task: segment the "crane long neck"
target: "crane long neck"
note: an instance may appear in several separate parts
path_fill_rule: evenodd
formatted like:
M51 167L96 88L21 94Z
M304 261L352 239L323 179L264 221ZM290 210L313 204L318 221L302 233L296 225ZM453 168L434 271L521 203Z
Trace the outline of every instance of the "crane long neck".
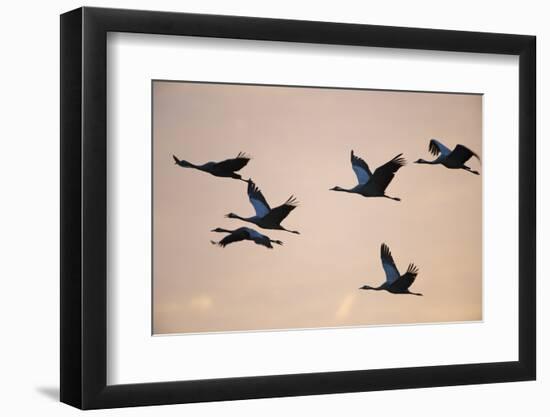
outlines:
M436 158L435 160L429 161L422 159L418 160L417 163L422 164L439 164L440 162L440 158Z
M370 287L372 286L365 285L365 286L361 288L365 290L370 290L379 291L385 289L382 286L378 287Z
M178 163L180 166L188 168L195 168L200 169L201 167L194 164L185 160L179 160Z
M229 217L235 218L246 222L247 222L251 223L256 224L256 219L258 219L254 216L250 217L243 217L237 214L235 214Z
M337 186L333 188L330 190L337 191L350 193L354 193L355 192L355 188L347 189L343 188L339 186Z
M255 224L259 223L257 221L257 217L255 216L246 218L234 213L230 213L225 216L225 217L233 219L238 219L242 221L251 223Z
M218 228L217 230L213 230L220 233L233 233L233 231L231 230L226 229L222 228Z

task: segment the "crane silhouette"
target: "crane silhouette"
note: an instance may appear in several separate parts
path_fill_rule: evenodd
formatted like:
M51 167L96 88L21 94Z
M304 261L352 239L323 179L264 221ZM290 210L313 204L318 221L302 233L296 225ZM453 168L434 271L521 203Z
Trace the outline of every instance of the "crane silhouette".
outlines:
M473 156L481 162L479 156L474 152L465 146L458 143L452 151L436 139L431 139L429 143L429 150L432 155L439 155L434 161L427 161L423 159L419 159L414 163L423 164L428 164L435 165L440 164L450 169L463 169L476 175L479 175L479 172L465 165L466 162Z
M226 217L234 219L239 219L243 221L255 224L264 229L269 229L286 231L291 233L298 234L300 233L295 230L289 230L283 227L281 223L289 214L293 210L296 208L298 203L294 196L289 197L285 203L272 209L267 202L261 191L250 178L248 182L247 192L250 202L254 208L256 213L254 216L248 217L243 217L233 213L226 214Z
M243 181L247 181L241 178L242 175L235 173L247 165L251 158L241 151L235 158L233 158L224 160L220 162L208 162L202 165L197 165L184 160L180 160L174 155L172 155L176 165L185 168L193 168L210 174L219 177L227 177Z
M260 233L253 229L246 227L241 227L234 230L229 230L221 228L217 228L212 230L212 232L225 233L230 233L218 242L211 241L212 244L224 247L232 243L241 241L245 240L249 240L255 242L256 244L264 246L270 249L273 249L272 243L283 245L283 242L279 240L272 240L267 236Z
M330 190L358 194L367 197L385 197L397 201L401 201L401 198L386 196L385 191L399 169L407 163L400 153L391 160L378 168L372 173L367 164L363 159L355 155L353 149L351 152L351 162L353 170L357 176L358 184L354 187L350 189L346 189L339 186L332 187Z
M386 277L386 281L378 287L373 287L366 285L358 288L364 290L373 290L377 291L384 290L394 294L408 294L422 296L422 294L409 291L409 287L414 283L418 273L418 268L412 263L410 263L405 274L401 276L396 266L389 248L384 242L381 246L381 258L382 264Z

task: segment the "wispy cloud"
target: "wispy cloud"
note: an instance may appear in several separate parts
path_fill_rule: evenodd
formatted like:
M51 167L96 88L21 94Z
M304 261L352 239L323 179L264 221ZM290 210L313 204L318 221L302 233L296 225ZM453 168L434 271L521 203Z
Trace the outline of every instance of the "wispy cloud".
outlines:
M336 318L339 319L343 319L349 316L355 300L356 294L349 294L343 299L338 308L336 311Z
M213 298L207 295L200 295L192 298L189 302L189 307L194 310L203 312L207 311L212 308L213 304Z

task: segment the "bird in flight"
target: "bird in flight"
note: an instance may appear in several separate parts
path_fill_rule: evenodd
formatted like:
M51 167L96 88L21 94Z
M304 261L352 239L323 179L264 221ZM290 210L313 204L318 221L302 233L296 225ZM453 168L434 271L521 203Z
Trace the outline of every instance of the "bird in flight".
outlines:
M399 169L407 163L400 153L391 160L378 168L372 173L367 164L363 159L355 155L353 149L351 152L351 162L353 170L357 177L358 183L354 188L346 189L337 185L329 190L359 194L365 197L383 197L398 201L402 199L395 197L391 197L385 194L385 191Z
M412 263L410 263L405 274L401 275L400 274L396 266L389 248L384 242L381 246L381 258L382 264L386 277L386 281L378 287L373 287L366 285L358 288L364 290L373 290L377 291L384 290L394 294L410 294L420 296L422 296L422 294L409 291L409 287L414 283L418 273L418 268Z
M289 197L286 202L272 209L267 202L261 191L250 178L248 182L247 192L250 202L254 208L256 215L249 217L242 217L234 213L227 214L226 217L236 219L255 224L264 229L281 230L296 234L300 233L295 230L289 230L283 227L281 223L289 214L293 210L297 207L298 203L294 196Z
M465 146L458 143L452 151L436 139L431 139L429 143L429 152L435 156L439 155L434 161L427 161L423 159L419 159L414 163L423 164L428 164L435 165L440 164L450 169L463 169L476 175L479 175L479 172L465 165L465 164L472 156L476 158L481 162L479 156L474 152Z
M272 243L280 245L283 245L283 242L279 240L272 240L267 236L260 233L253 229L246 227L241 227L234 230L229 230L221 228L217 228L212 230L212 232L225 233L229 234L219 241L220 242L211 241L212 244L217 245L223 248L232 243L241 241L245 240L249 240L255 242L256 244L264 246L270 249L273 249Z
M220 162L208 162L202 165L196 165L187 161L178 159L174 154L173 157L176 165L185 168L193 168L210 174L219 177L227 177L243 181L247 180L242 179L241 175L235 172L245 167L251 158L241 151L240 153L234 158L224 160Z

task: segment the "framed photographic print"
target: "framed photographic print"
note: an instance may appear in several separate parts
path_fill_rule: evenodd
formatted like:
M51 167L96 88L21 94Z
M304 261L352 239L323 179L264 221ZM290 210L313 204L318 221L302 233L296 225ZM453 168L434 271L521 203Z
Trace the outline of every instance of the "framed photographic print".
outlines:
M82 8L61 15L61 401L85 409L531 380L536 376L535 175L535 37L528 36L227 16L90 8Z

